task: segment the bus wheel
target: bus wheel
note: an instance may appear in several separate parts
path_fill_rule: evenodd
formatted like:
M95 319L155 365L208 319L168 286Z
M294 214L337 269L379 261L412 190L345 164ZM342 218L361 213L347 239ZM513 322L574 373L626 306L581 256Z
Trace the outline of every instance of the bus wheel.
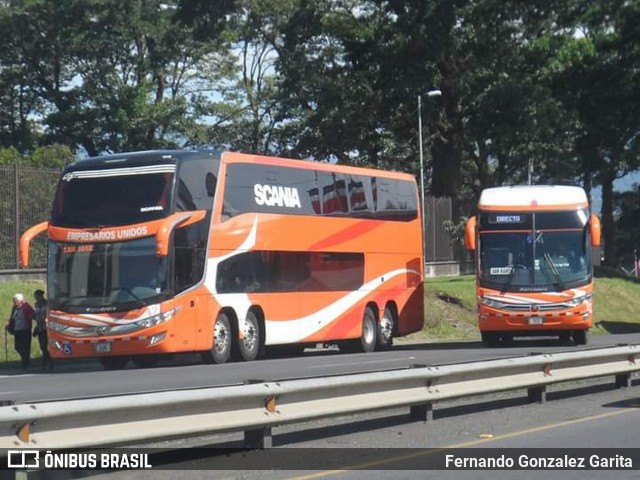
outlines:
M213 344L211 350L202 353L202 358L205 363L209 363L222 364L227 362L230 358L232 343L232 333L231 324L228 316L224 313L220 313L217 317L214 325L213 340Z
M260 358L264 351L261 326L258 318L254 311L250 310L247 314L244 322L244 328L238 334L238 348L241 358L246 361L251 361Z
M481 336L483 345L486 347L495 347L499 344L500 338L500 337L499 333L495 332L481 332Z
M381 351L389 350L393 342L393 335L395 319L395 316L392 309L388 306L384 310L383 318L377 324L376 346L376 350Z
M373 352L375 349L377 341L377 320L374 312L369 306L365 310L363 318L362 333L359 343L360 343L358 350L366 353Z
M573 336L573 340L576 345L586 345L587 343L587 330L574 330L572 336Z
M129 356L115 356L113 357L106 357L100 358L100 362L105 370L120 370L125 368L129 360Z
M141 368L148 368L153 367L157 362L159 358L155 355L137 355L132 357L132 361L136 367Z

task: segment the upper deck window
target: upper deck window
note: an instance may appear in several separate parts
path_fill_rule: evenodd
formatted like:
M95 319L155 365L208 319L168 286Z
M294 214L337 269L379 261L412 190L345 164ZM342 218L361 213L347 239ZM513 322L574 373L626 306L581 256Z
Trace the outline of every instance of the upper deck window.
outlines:
M104 227L140 223L159 219L169 215L171 207L170 199L176 166L172 164L77 171L67 172L60 181L55 195L51 218L51 223L56 226L73 228Z
M411 221L417 219L417 190L415 184L407 180L330 172L298 168L238 163L229 165L226 172L226 183L224 195L223 220L245 213L270 213L290 215L330 216L399 221Z

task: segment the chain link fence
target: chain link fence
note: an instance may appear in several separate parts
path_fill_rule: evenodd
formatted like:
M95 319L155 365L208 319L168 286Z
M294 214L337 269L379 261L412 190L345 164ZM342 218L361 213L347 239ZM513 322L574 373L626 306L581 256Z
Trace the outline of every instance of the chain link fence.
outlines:
M56 169L47 169L18 166L5 166L0 168L0 203L1 207L0 226L0 270L5 271L19 268L18 255L18 248L20 235L33 225L48 220L50 213L53 196L57 180L60 175L60 171ZM46 235L41 235L35 239L32 245L30 259L30 268L44 268L46 264Z

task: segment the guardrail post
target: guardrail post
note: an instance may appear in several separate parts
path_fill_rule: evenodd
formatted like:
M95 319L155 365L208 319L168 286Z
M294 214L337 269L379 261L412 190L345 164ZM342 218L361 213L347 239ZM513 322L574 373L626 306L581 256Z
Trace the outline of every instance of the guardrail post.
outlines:
M255 429L244 431L244 447L248 449L264 449L272 447L272 431L270 426L266 426ZM273 397L268 397L265 402L265 409L270 412L275 411L276 399ZM250 379L244 381L243 384L247 385L263 383L265 381L261 379Z
M546 385L541 385L543 386L539 386L528 388L528 399L532 402L538 402L542 404L546 403L547 399L547 389Z
M616 388L630 388L632 385L632 378L631 373L624 373L622 374L617 374L615 377L615 382Z
M244 431L244 447L248 449L266 449L272 447L272 434L271 427L265 427L253 430L248 430Z
M433 420L433 403L426 403L428 404L414 405L410 407L410 418L417 421L423 421L425 422Z

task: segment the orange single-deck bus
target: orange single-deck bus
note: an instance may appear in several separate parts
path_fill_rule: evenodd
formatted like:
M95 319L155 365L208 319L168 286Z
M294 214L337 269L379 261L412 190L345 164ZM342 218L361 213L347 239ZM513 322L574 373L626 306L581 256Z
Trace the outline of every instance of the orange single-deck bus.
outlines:
M465 241L467 249L476 251L477 291L479 327L484 345L493 346L501 341L508 342L515 336L558 335L563 342L573 338L574 344L587 344L587 330L592 326L593 318L592 302L593 286L591 247L600 244L600 224L598 218L590 212L586 194L581 188L566 186L519 186L490 188L483 191L479 201L477 216L471 217L466 224Z
M149 151L88 158L68 166L61 175L54 199L50 220L29 229L21 239L21 263L27 266L30 239L44 230L48 235L48 327L50 351L55 358L99 357L106 368L123 368L131 356L137 365L151 365L157 353L201 352L205 362L225 363L232 353L244 361L259 358L267 346L288 345L300 350L308 344L340 342L341 347L366 351L389 348L394 337L423 328L423 276L421 223L415 179L407 174L227 152Z

